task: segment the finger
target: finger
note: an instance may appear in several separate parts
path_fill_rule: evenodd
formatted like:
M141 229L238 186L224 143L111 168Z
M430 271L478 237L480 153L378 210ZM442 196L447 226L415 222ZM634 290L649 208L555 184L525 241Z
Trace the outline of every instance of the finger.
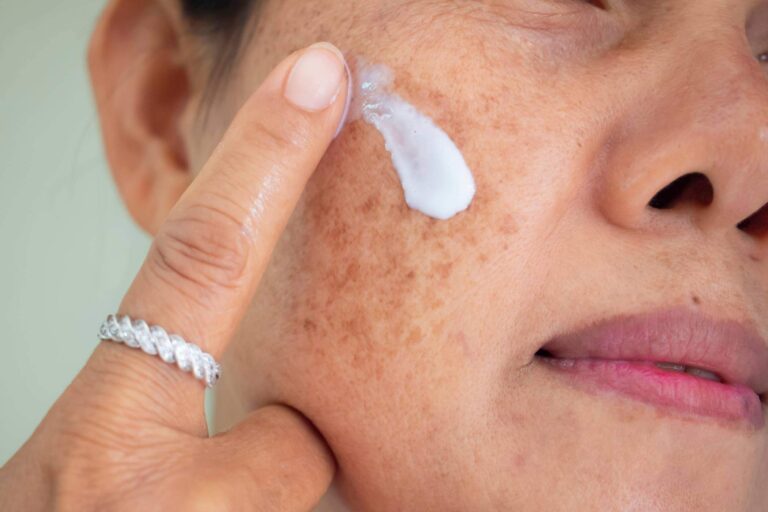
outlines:
M172 210L158 232L145 261L119 308L119 312L164 327L169 333L178 334L219 359L242 318L276 243L306 184L334 136L347 107L349 79L343 57L335 47L322 42L296 53L278 65L241 109L206 165ZM174 396L169 406L188 407L191 402L202 403L203 385L181 372L164 367L161 360L117 345L101 344L98 351L114 361L116 350L120 349L119 359L132 365L144 366L142 384L149 395L170 386Z
M207 510L199 504L212 504L211 510L272 510L284 512L309 511L317 504L330 485L335 471L335 462L328 447L312 426L303 416L286 407L270 406L254 412L245 420L229 432L205 441L205 452L193 478L194 484L184 499L196 506L195 510Z

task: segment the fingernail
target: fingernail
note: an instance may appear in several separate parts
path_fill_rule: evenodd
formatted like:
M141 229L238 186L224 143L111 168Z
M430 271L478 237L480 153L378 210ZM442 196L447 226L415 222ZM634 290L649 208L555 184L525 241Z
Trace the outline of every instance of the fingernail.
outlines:
M293 67L289 74L284 91L285 98L300 109L311 112L321 111L332 105L339 95L346 73L346 67L344 57L338 49L329 43L316 43L305 50Z
M351 103L353 95L353 81L350 69L348 65L345 60L344 66L347 79L347 92L344 109L342 115L335 133L333 139L337 138L343 129L346 123L349 113L351 107Z

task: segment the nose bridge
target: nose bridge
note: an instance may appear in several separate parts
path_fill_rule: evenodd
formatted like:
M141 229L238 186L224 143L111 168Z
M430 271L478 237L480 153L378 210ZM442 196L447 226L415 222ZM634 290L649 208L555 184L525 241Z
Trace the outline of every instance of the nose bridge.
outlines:
M706 218L710 224L732 226L759 209L768 199L768 81L765 71L738 34L700 45L692 51L686 74L687 78L680 99L680 108L690 125L677 135L683 139L687 133L699 138L706 167L698 170L706 175L712 183L714 194L713 206Z
M726 27L719 33L704 33L695 40L690 37L691 30L678 31L681 35L660 46L644 49L647 79L625 84L631 97L638 98L616 130L620 142L612 145L615 154L608 159L614 174L611 189L621 191L625 205L621 214L626 222L633 222L660 188L689 173L702 173L711 183L714 193L711 205L699 215L698 222L709 227L733 227L756 211L768 201L768 79L760 64L752 54L743 34L732 27Z

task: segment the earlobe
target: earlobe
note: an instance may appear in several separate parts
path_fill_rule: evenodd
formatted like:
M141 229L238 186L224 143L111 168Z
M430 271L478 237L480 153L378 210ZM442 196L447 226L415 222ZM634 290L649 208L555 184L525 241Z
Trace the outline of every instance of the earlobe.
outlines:
M189 109L193 108L193 92L187 66L187 54L182 47L183 36L179 13L173 10L172 3L159 0L113 0L105 10L98 22L89 46L88 61L108 162L118 189L132 217L147 232L154 234L164 218L192 180L193 172L190 168L185 138Z

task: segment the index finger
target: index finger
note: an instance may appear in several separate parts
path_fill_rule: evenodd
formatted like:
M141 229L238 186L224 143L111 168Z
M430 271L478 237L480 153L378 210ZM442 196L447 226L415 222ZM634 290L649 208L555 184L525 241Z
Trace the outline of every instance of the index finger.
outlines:
M208 162L174 207L161 227L140 270L120 306L119 313L144 320L151 325L161 325L168 333L178 334L219 359L242 318L274 248L307 182L333 138L347 108L349 77L342 53L330 44L320 43L293 54L278 65L242 107ZM134 359L136 364L157 366L141 375L156 375L164 382L146 382L147 392L154 392L158 385L173 385L174 402L185 403L202 400L203 386L189 376L168 367L158 358L116 346L120 358Z

